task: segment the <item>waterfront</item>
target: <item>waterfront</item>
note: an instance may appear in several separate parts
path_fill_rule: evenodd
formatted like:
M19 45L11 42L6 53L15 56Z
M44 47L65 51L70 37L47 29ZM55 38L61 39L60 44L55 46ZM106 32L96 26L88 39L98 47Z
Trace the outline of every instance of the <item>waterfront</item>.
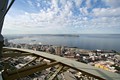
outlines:
M78 36L46 36L41 35L33 36L28 35L26 36L21 36L13 39L9 39L9 41L8 43L6 39L5 42L5 46L10 48L21 49L25 50L25 49L29 51L30 50L39 52L44 54L38 54L40 55L44 55L45 52L46 56L52 57L52 60L53 59L57 58L56 57L61 56L60 58L68 58L72 60L69 62L73 61L72 63L73 65L74 61L77 61L77 64L74 65L77 65L78 63L78 62L86 64L97 67L98 68L104 69L104 70L113 72L118 74L119 76L120 70L120 55L117 54L116 51L112 50L108 50L108 51L104 49L104 51L102 50L96 49L98 50L86 50L78 48L70 48L70 46L67 46L66 48L66 43L69 43L66 41L67 42L63 45L54 46L57 44L48 43L49 41L50 39L51 43L53 38L53 43L56 43L57 39L59 42L63 42L68 39L69 40L67 41L72 40L79 38L81 39L82 38L85 42L86 40L86 38L93 40L94 43L94 38L97 39L102 38L110 39L113 37L107 36L100 36L95 38L95 36L94 35L84 36L76 37ZM66 72L61 73L57 78L60 78L62 80L66 78L67 80L70 77L71 79L72 80L79 80L81 79L86 80L87 77L80 72L71 69L67 69ZM45 79L49 78L49 75L51 75L51 72L52 74L55 69L56 71L56 67L52 67L50 68L43 71L45 72L35 73L31 76L24 77L21 79L25 80L29 79L36 80L38 79L43 80L42 77ZM18 69L20 69L26 64L22 62L31 61L33 61L32 58L33 60L32 56L25 56L27 57L22 57L12 60L9 61L13 64L15 64L11 67L14 67ZM34 66L32 65L38 65L38 60L36 60L37 61L28 65ZM18 64L14 61L17 60L21 63ZM49 62L51 62L48 60L44 60ZM56 58L53 58L54 55L55 57ZM58 58L55 60L59 60ZM118 38L119 40L119 37L115 37ZM25 61L23 60L28 59ZM72 76L72 78L71 78L70 76ZM93 39L90 38L92 37ZM39 41L42 40L44 41ZM47 43L42 43L45 42ZM68 42L71 43L73 42ZM47 40L48 42L46 42ZM99 40L98 42L100 42ZM106 45L105 43L104 45ZM41 58L40 59L41 61ZM16 64L18 65L15 65ZM52 68L52 71L51 70Z
M86 50L75 48L62 47L46 45L41 45L35 44L31 45L27 44L14 44L10 43L8 47L8 48L12 49L12 48L17 50L18 49L25 50L29 51L33 53L34 51L41 52L37 54L44 56L49 57L56 60L62 60L64 60L60 58L64 57L64 59L67 58L69 58L68 62L69 62L70 58L72 63L69 63L73 65L73 64L75 60L77 61L77 64L74 64L74 65L78 66L78 61L79 63L80 61L80 66L84 65L84 68L86 63L90 67L89 65L95 66L95 67L103 69L109 71L117 73L120 73L120 57L116 52L112 51L104 51L98 50L94 51ZM86 76L84 75L85 74L81 75L82 73L75 70L76 71L69 69L66 72L68 73L63 73L58 76L62 76L58 78L62 78L61 80L65 79L64 78L68 79L72 74L73 77L69 80L79 80L81 79L86 80ZM9 59L12 64L15 64L12 66L18 69L21 68L25 65L26 61L23 60L32 61L34 60L32 60L34 56L25 56L27 57L23 56L25 57L14 57L18 59L10 60L14 58ZM47 69L46 68L45 72L39 73L36 77L36 73L32 75L34 75L34 77L31 76L31 75L24 78L22 79L25 80L29 80L25 78L28 78L34 80L34 79L37 80L37 79L44 80L40 78L42 78L42 76L44 76L44 78L50 77L49 76L49 75L51 71L51 69ZM41 57L40 56L40 60L31 64L28 65L36 65L41 61ZM56 70L54 69L56 68L52 67L52 71ZM17 64L15 60L18 60L19 61ZM45 61L50 62L50 61L45 59ZM81 64L81 63L85 63L85 64ZM4 55L3 55L4 57L6 56ZM57 57L60 56L61 56L61 57ZM63 62L65 61L61 61ZM81 67L80 69L82 69ZM46 71L47 70L47 74ZM42 73L43 75L41 75ZM7 46L6 47L7 49ZM87 70L88 72L88 69Z
M119 43L120 39L120 34L80 34L79 37L73 36L55 36L39 35L19 35L20 37L15 38L11 40L9 40L10 42L19 43L39 43L45 45L63 46L73 47L77 47L83 49L93 50L97 49L112 50L120 51L120 41Z

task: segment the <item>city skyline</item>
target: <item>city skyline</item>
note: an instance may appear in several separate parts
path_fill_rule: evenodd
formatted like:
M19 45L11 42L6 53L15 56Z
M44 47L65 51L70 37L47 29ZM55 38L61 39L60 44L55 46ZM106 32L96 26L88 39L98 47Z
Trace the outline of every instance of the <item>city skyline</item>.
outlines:
M4 34L120 34L120 1L118 0L16 0L15 2L6 16L2 32Z

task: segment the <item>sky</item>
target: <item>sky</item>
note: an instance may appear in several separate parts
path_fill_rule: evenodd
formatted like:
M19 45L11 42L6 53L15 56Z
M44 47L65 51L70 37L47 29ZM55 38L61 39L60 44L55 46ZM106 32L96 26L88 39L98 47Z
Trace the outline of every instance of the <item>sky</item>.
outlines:
M120 0L15 0L15 1L13 5L7 14L5 18L2 34L120 34Z

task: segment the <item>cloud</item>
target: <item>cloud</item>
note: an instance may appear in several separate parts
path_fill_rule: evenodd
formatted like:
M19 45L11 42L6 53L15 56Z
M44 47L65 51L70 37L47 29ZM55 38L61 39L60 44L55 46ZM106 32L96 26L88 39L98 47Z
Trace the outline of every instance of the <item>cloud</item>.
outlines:
M33 7L33 4L31 0L27 0L28 4Z
M37 7L40 7L40 3L37 3Z
M72 16L72 11L71 10L73 6L71 2L67 1L66 5L64 7L60 12L60 16L64 18Z
M91 0L86 0L86 4L87 8L90 8L91 6Z
M52 7L57 8L58 8L58 0L52 0L51 3L52 3Z
M120 23L120 8L118 7L104 7L100 8L98 7L90 8L92 7L91 0L55 0L51 0L48 2L47 0L44 2L41 0L36 0L35 2L31 0L27 0L28 4L35 7L36 8L40 10L37 12L33 12L22 11L22 14L12 13L13 14L12 16L10 12L6 17L4 25L3 33L22 33L26 34L31 33L41 33L45 34L52 33L88 33L92 33L102 32L103 31L107 33L107 31L112 31L112 28L119 29ZM107 3L107 1L105 1L106 5L110 4L109 0ZM96 0L94 0L94 3L98 4ZM14 10L14 12L17 11L17 10L13 8L12 11ZM91 8L91 9L91 11L88 9ZM113 3L115 4L117 4L118 3ZM43 3L45 4L40 4ZM33 7L32 9L34 10ZM75 15L78 14L77 16ZM112 3L114 2L110 2ZM15 16L16 15L18 16ZM103 30L104 29L106 30ZM14 31L11 31L12 30Z
M97 8L93 9L93 15L97 16L98 17L116 17L120 16L120 8Z
M82 5L82 0L75 0L75 3L77 7L80 7L81 3Z
M83 16L85 16L89 14L87 9L89 8L85 7L82 7L84 8L80 8L80 11Z
M61 6L65 6L67 2L67 0L60 0L60 3L63 5Z
M115 8L120 7L120 0L103 0L103 2L104 2L109 6L113 8Z

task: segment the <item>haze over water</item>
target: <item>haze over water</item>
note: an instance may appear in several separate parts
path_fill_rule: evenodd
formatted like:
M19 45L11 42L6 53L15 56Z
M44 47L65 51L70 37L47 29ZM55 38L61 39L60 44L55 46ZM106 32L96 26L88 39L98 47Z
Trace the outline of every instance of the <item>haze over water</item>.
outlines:
M79 37L73 36L51 36L35 35L24 35L23 37L10 40L8 41L15 43L40 43L44 45L50 45L61 46L76 47L83 49L93 50L98 49L113 50L120 51L120 34L80 34Z

